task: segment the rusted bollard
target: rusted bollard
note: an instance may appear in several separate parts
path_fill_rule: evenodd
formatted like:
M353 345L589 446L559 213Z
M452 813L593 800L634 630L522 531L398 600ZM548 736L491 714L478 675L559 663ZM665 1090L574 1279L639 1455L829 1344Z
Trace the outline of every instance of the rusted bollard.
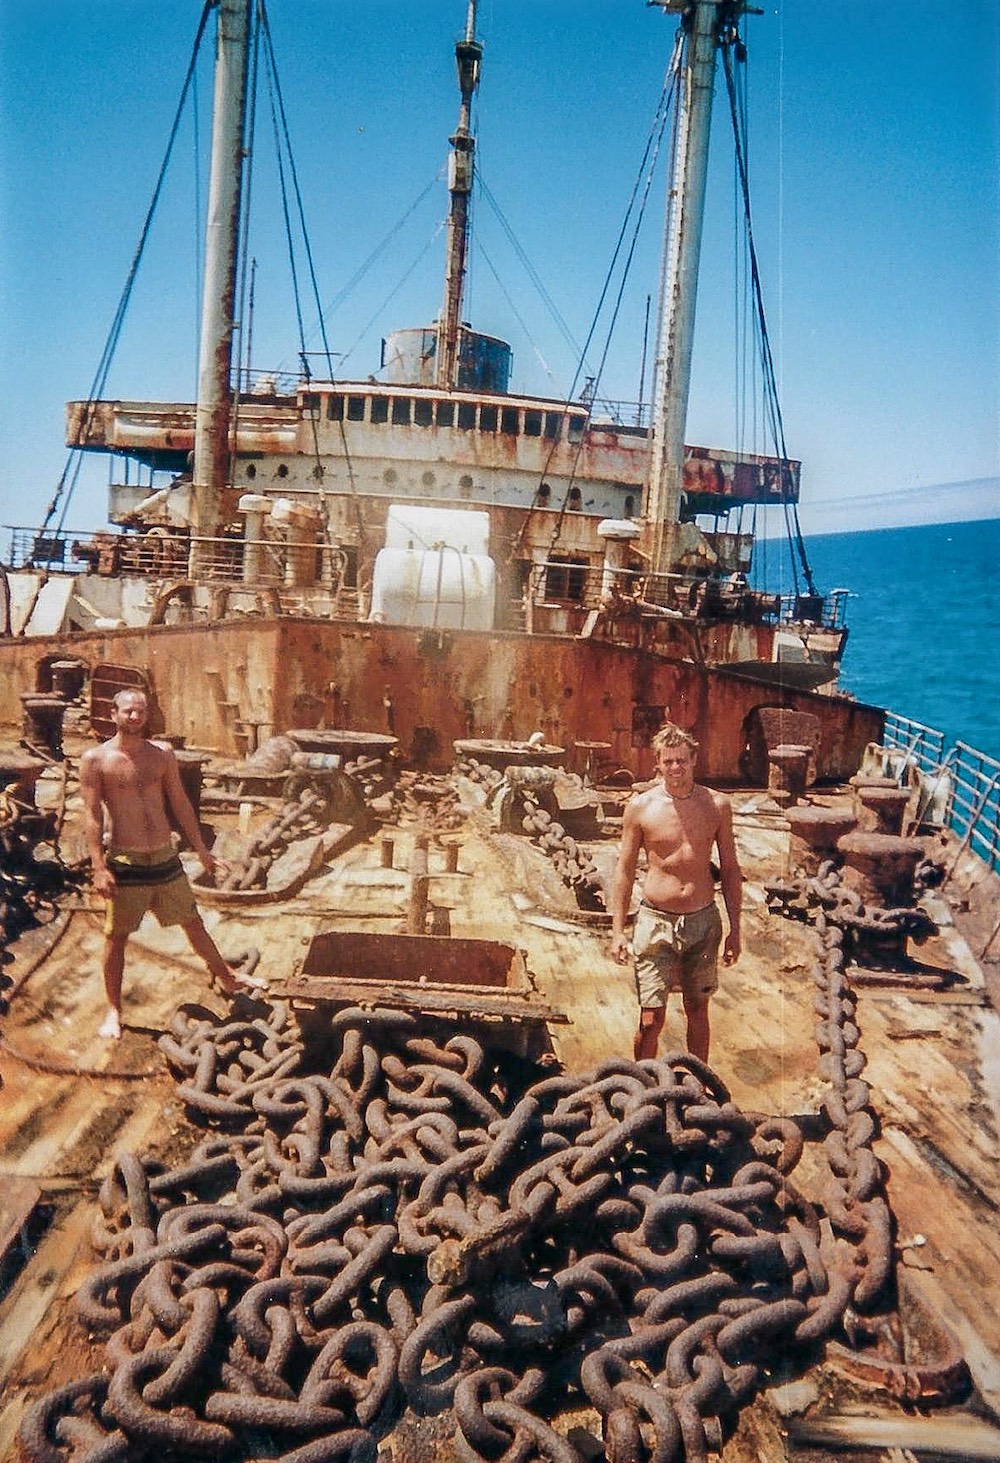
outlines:
M843 876L845 883L860 895L864 903L875 907L900 908L912 906L914 899L914 872L925 852L921 840L886 834L857 830L842 837L837 846L845 861Z
M66 703L60 696L38 693L22 693L20 697L24 713L23 740L31 747L48 753L55 760L63 760L62 737L63 720L66 710Z
M204 766L209 759L206 754L190 750L180 749L174 754L178 764L181 783L196 815L200 817Z
M839 860L838 841L856 828L855 815L850 810L803 804L788 808L786 815L791 828L790 863L793 868L798 868L808 875L815 875L823 862L835 857Z
M796 804L805 791L810 753L810 747L794 744L782 744L768 751L769 772L768 777L768 792L781 807Z
M858 826L861 831L898 835L902 833L904 815L910 796L909 791L896 785L888 786L859 784L855 790L855 802Z
M52 693L67 702L74 700L81 692L85 681L87 669L83 662L75 660L61 660L51 663Z
M0 753L0 791L9 791L12 798L24 805L33 804L35 785L47 765L44 760L17 751Z

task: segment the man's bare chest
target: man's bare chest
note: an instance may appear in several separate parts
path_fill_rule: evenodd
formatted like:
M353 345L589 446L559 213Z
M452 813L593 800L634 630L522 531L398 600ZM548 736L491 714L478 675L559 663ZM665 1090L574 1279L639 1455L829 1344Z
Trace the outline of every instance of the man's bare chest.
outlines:
M162 784L162 769L159 759L155 755L132 757L122 753L109 758L103 770L103 781L108 792L114 794L127 794L144 799L158 792Z

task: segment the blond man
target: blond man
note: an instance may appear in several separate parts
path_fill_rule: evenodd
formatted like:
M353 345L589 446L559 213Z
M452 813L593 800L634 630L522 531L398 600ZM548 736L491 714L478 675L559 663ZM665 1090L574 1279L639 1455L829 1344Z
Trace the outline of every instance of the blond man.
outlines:
M620 850L612 891L612 957L619 963L627 963L631 951L625 930L640 851L646 851L647 871L632 941L640 1016L634 1044L636 1060L655 1056L671 991L680 990L685 1014L688 1051L707 1061L710 1044L709 1001L718 984L717 963L720 944L725 965L732 965L739 957L742 872L737 859L729 799L695 782L696 739L669 721L654 736L652 746L656 754L657 782L626 804ZM711 859L713 849L717 850L723 896L729 927L723 946L722 919L716 904Z

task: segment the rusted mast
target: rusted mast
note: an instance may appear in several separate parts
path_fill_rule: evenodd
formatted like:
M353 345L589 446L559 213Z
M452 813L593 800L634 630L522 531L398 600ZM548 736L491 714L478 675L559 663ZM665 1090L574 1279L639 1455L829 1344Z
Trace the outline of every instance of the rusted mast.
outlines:
M683 481L684 447L709 147L714 71L721 15L744 8L727 0L653 0L667 10L681 13L685 34L670 183L660 315L649 484L646 505L646 547L654 573L669 573L674 567L675 544Z
M457 129L450 138L449 177L450 206L448 230L444 303L438 326L436 383L439 388L453 389L458 385L459 347L462 304L468 245L470 199L473 181L475 140L470 129L472 99L479 81L482 46L475 38L476 0L469 0L464 38L456 43L455 53L461 100Z
M206 259L203 289L193 473L191 574L211 563L213 539L218 529L221 502L229 479L229 437L232 404L231 377L240 211L242 191L251 0L218 0L212 147L206 234Z

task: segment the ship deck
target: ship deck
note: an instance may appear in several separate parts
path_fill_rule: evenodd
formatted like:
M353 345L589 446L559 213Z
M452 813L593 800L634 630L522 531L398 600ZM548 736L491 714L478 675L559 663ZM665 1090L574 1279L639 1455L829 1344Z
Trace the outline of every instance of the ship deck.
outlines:
M894 1220L894 1255L911 1316L935 1317L931 1336L914 1320L925 1353L956 1337L973 1379L972 1401L930 1409L893 1397L884 1385L860 1379L831 1346L825 1358L786 1356L740 1419L722 1454L727 1463L863 1456L1000 1457L1000 1164L1000 1023L980 959L982 932L963 933L969 905L993 897L970 864L960 861L949 882L929 898L940 931L914 953L925 978L913 983L863 970L854 982L860 1040L879 1131L875 1143ZM0 1299L0 1458L17 1458L17 1430L29 1404L47 1389L100 1368L102 1351L75 1315L74 1295L95 1260L90 1241L97 1187L122 1151L179 1161L199 1138L156 1043L180 1005L191 1002L221 1015L228 1009L178 935L147 921L131 943L125 978L125 1030L119 1045L99 1041L101 910L86 889L52 910L7 953L7 1004L0 1048L0 1180L9 1244ZM609 959L607 930L599 916L584 916L546 858L524 838L503 831L477 788L461 779L462 826L429 846L428 903L449 938L495 942L522 951L529 987L517 996L536 1016L521 1021L570 1073L587 1071L611 1055L629 1056L637 1013L631 975ZM789 826L776 804L760 789L732 793L738 847L745 874L744 953L713 999L711 1063L740 1110L800 1119L807 1136L816 1126L824 1089L815 1037L815 937L809 927L768 911L765 886L789 872ZM206 923L224 952L256 947L269 995L289 998L311 1020L324 1009L301 970L312 941L323 932L393 936L407 929L419 822L408 816L341 843L312 878L282 903L205 902ZM76 799L70 796L61 844L69 862L82 854ZM585 843L603 878L609 878L617 845L610 836ZM818 1144L807 1142L799 1179L807 1191L819 1174ZM452 993L456 1030L475 1009L475 993ZM670 1008L664 1044L682 1047L677 1009ZM488 1013L485 1021L509 1032L521 1018ZM217 828L236 821L234 810L204 814Z

